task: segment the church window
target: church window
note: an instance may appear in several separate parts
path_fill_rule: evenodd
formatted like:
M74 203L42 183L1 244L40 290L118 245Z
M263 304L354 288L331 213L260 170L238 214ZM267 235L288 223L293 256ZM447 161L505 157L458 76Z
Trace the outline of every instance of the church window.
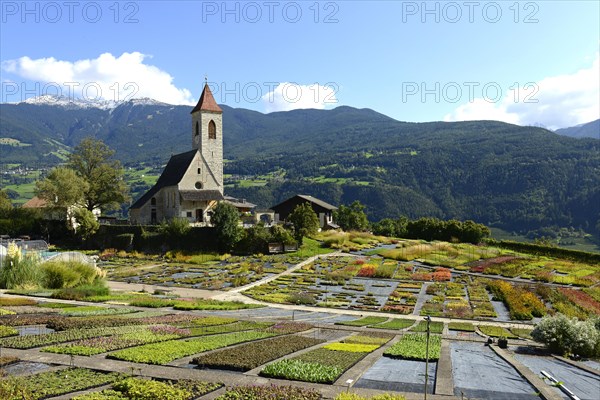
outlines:
M198 182L195 183L195 188L199 190L202 189L203 186L202 183L198 181Z
M212 120L211 120L208 125L208 135L209 139L216 139L216 125L214 121Z
M200 175L201 173L201 168L197 168L197 174Z
M156 198L154 197L152 198L151 199L151 204L152 206L156 206Z
M197 137L200 133L199 130L199 125L198 121L196 121L195 128L195 134Z

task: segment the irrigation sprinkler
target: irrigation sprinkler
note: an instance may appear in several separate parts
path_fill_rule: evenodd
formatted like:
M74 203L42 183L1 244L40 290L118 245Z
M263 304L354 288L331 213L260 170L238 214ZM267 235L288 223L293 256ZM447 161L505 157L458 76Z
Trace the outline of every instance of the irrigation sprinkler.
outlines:
M428 382L428 373L429 351L430 329L430 327L431 318L429 315L425 317L425 321L427 321L426 334L426 351L425 370L425 374L424 395L424 399L427 400Z

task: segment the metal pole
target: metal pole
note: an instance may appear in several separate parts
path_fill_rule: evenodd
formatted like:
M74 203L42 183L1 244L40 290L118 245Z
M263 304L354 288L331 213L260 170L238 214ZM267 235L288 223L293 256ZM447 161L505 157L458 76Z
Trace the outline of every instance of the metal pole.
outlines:
M426 315L425 319L427 321L426 338L426 353L425 376L424 395L424 399L427 400L428 384L428 362L429 350L430 328L431 317Z

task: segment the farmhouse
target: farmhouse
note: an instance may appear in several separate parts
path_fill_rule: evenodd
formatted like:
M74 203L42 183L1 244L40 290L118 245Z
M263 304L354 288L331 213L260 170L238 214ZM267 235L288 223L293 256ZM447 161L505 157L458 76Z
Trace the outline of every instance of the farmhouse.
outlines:
M285 222L289 216L298 205L305 203L309 203L319 218L320 226L321 229L336 229L340 227L333 222L333 212L338 208L323 201L308 195L296 195L270 208L274 211L274 217L275 223Z
M240 212L248 212L256 205L223 195L223 145L222 110L216 102L207 83L205 83L203 91L197 104L191 112L192 124L191 128L192 150L171 157L156 184L130 207L130 222L138 224L153 224L179 217L187 219L193 226L209 226L212 211L219 202L226 201L237 207Z
M61 209L54 207L49 207L47 201L37 196L35 196L22 205L22 208L37 209L41 209L44 220L63 221L69 221L70 226L75 230L79 225L75 219L74 212L77 208L82 207L81 205L72 205L67 208ZM97 220L101 214L100 208L96 208L91 212Z

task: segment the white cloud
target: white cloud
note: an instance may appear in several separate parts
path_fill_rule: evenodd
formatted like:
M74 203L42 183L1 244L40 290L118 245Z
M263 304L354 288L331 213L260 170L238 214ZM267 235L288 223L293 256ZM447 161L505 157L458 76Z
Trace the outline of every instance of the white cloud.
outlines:
M310 108L319 109L323 109L328 106L334 105L338 102L336 95L338 89L336 85L331 84L321 85L317 84L307 85L300 85L295 83L285 82L280 84L271 91L262 96L262 101L265 107L265 112L285 111Z
M2 61L1 68L6 72L11 73L40 84L39 95L50 94L57 94L57 87L61 87L63 96L85 99L120 100L147 97L170 104L194 104L193 98L189 90L177 88L173 83L173 77L166 72L154 66L143 63L147 56L138 52L124 53L117 58L109 53L105 53L94 59L88 59L78 60L74 62L59 60L52 57L48 58L32 59L26 56L15 60ZM49 88L45 94L43 87Z
M590 67L582 69L574 73L545 78L525 88L523 83L519 89L510 90L498 102L489 102L482 98L476 98L471 102L463 104L444 117L444 121L455 121L493 119L521 125L542 125L552 129L573 126L600 118L600 55L596 53L596 57Z

